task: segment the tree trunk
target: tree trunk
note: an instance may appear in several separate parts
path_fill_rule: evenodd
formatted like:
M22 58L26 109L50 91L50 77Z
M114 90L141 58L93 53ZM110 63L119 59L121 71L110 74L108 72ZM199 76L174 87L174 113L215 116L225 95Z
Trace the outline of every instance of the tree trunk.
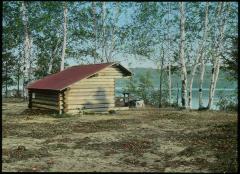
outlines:
M176 98L177 96L176 100L177 108L178 106L179 95L179 91L178 82L177 84L177 94Z
M112 54L114 50L115 44L116 31L118 30L117 23L119 16L119 2L116 2L116 8L115 19L114 26L112 28L111 43L111 47L110 47L108 59L111 60L112 60Z
M210 109L212 104L213 96L213 87L216 74L215 71L216 68L215 68L213 64L212 71L212 76L210 84L209 93L209 97L207 109Z
M203 59L203 57L201 61L200 59L201 63L200 70L200 74L199 89L199 109L200 109L204 108L203 103L202 95L203 93L203 82L205 70L205 63Z
M6 61L5 68L5 74L6 78L5 83L5 95L7 99L8 95L8 85L7 87L8 83L8 75L7 71L8 67L7 68L7 63Z
M203 52L203 48L204 48L207 37L208 25L208 7L209 3L207 2L206 2L205 19L204 32L201 42L199 46L199 48L197 52L197 57L191 73L191 77L189 87L189 97L188 104L189 108L192 108L192 87L195 74L198 64L199 66L199 61L201 57L202 59Z
M65 56L66 45L66 41L67 37L66 39L67 35L67 5L65 2L64 9L64 24L63 22L64 35L63 46L62 50L61 65L61 69L60 69L61 71L64 70L64 64L65 60L64 62Z
M172 91L171 86L171 62L169 65L168 71L169 69L168 74L168 80L169 84L168 82L169 86L168 84L169 88L169 102L170 106L172 102L171 99L171 89Z
M33 42L31 34L29 34L29 61L27 62L29 62L28 77L28 82L30 82L32 78L31 79L32 73L32 58L31 60L32 54L32 42Z
M185 28L184 30L185 22L185 17L184 6L184 2L179 2L180 12L180 44L180 59L181 65L182 87L181 91L182 91L181 97L182 99L182 106L183 108L187 108L187 102L186 104L187 98L187 72L185 62L184 48L185 34Z
M105 49L105 41L106 43L105 36L105 18L106 12L105 3L107 2L101 2L103 3L102 8L102 23L103 27L102 38L102 60L101 60L103 63L104 59L104 58L106 55L104 57Z
M28 22L28 18L26 6L25 1L22 1L22 17L24 28L24 38L25 36L24 43L24 57L23 55L24 59L23 61L24 63L23 73L24 79L23 77L24 82L23 80L23 84L24 86L27 82L24 80L29 79L29 59L30 53L31 47L30 49L29 33ZM26 92L27 92L23 86L23 94L27 95Z
M97 23L96 16L96 2L92 2L92 8L93 6L92 10L93 8L94 23L94 31L95 37L94 48L94 52L93 56L94 58L94 63L97 63L97 53L96 55L97 51L97 25L96 21Z
M51 74L53 63L54 58L56 54L56 52L58 48L58 46L60 42L60 38L58 38L56 45L53 51L49 62L48 69L48 74Z
M171 84L171 62L170 47L171 46L170 39L170 30L169 32L170 27L169 22L170 24L170 10L171 12L170 2L168 2L169 9L168 10L168 58L169 62L168 71L168 83L169 81L168 86L169 92L168 90L169 96L169 103L171 106L171 87L172 89Z
M189 87L189 94L188 98L189 96L188 100L188 104L189 108L192 108L192 88L194 77L196 70L196 69L198 65L199 64L195 64L193 67L191 74L190 82Z
M19 83L20 85L19 81L20 83L20 66L18 63L17 76L17 96L20 97L20 88Z
M160 89L159 93L160 91L159 100L159 108L163 107L162 106L162 76L163 70L164 56L164 50L162 45L162 48L163 52L161 62L160 77L160 87L159 91Z
M23 98L25 101L25 94L26 96L24 83L25 81L25 77L23 75L23 83L22 88Z
M215 91L218 78L220 66L220 55L222 50L223 50L222 46L223 46L222 42L223 42L224 33L225 25L226 16L227 16L229 12L229 7L231 6L228 6L228 13L223 16L222 15L223 12L222 11L224 3L225 2L220 2L221 4L218 9L218 15L220 19L219 26L219 32L220 32L218 37L217 42L214 46L215 46L216 53L215 54L213 64L212 76L210 88L209 93L209 99L207 109L211 109L213 101L213 99Z

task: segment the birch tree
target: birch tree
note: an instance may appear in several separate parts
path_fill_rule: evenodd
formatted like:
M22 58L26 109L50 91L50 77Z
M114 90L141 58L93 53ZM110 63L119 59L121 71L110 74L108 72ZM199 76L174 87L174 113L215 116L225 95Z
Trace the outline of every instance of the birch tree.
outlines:
M103 28L102 33L102 44L101 42L102 46L102 51L101 49L102 55L101 53L102 61L101 59L102 63L104 61L104 57L107 57L106 56L106 48L105 49L106 45L106 41L105 32L106 28L105 24L106 14L106 2L101 2L103 3L102 6L102 30ZM104 56L104 53L105 55L105 56Z
M116 33L118 32L118 28L117 23L119 18L120 12L119 2L116 2L115 13L114 21L112 26L111 29L112 27L111 36L111 44L109 48L109 52L107 58L107 60L111 61L113 59L112 55L113 57L113 53L116 47L116 36L117 38Z
M51 74L52 69L53 65L53 62L57 52L59 44L60 44L60 38L58 38L56 45L53 51L52 52L48 66L48 74Z
M216 41L214 44L213 60L212 77L210 86L209 91L209 97L207 109L210 109L212 105L213 101L214 93L215 93L216 85L218 79L220 64L221 64L220 60L220 56L223 49L224 50L222 46L223 46L223 41L225 26L226 17L228 14L229 10L229 5L225 5L228 6L228 8L226 13L225 16L223 10L224 4L224 2L220 2L220 3L217 14L218 14L219 20L218 31L219 35L217 36Z
M165 57L164 52L163 45L162 43L161 50L162 54L160 54L161 63L160 68L160 81L159 85L160 83L159 89L159 93L160 91L159 96L159 108L163 107L162 106L162 85L163 87L162 83L163 85L162 81L163 83L162 77L163 73L164 59L164 55Z
M199 60L203 61L202 57L203 55L203 50L204 52L203 48L204 48L207 37L208 23L208 7L209 3L207 1L206 3L205 12L204 29L203 35L201 40L197 51L196 58L195 62L192 68L190 80L189 87L188 105L190 109L192 106L192 90L193 82L196 70L199 64ZM204 66L203 64L202 66ZM202 75L203 77L203 74Z
M64 8L64 15L63 30L63 35L64 33L63 42L62 54L61 61L61 69L60 69L61 71L64 70L64 66L65 60L64 62L65 56L66 44L67 40L66 42L67 38L67 11L68 11L66 2L65 1Z
M24 58L23 56L24 60L23 59L24 64L23 73L24 71L23 80L23 85L24 96L28 97L27 96L27 90L24 89L27 82L26 79L30 80L29 76L29 72L30 58L31 45L29 37L29 23L28 16L27 12L26 3L25 1L22 1L22 19L24 27Z
M96 55L97 49L97 38L98 40L97 33L97 26L96 11L96 2L92 2L93 17L94 23L94 55L93 53L94 63L98 62L97 61L97 53Z
M180 51L180 56L179 56L181 67L181 73L182 87L181 92L182 90L181 102L182 100L182 107L187 108L187 76L187 72L185 62L184 48L185 40L185 28L184 30L185 24L185 17L184 4L183 2L179 2L180 14L180 47L179 45Z
M171 93L172 89L171 76L171 55L170 50L171 44L170 37L170 33L169 28L170 30L170 17L171 9L170 2L168 2L168 57L169 61L168 70L168 82L169 98L169 104L171 104L172 100L171 101L172 96Z

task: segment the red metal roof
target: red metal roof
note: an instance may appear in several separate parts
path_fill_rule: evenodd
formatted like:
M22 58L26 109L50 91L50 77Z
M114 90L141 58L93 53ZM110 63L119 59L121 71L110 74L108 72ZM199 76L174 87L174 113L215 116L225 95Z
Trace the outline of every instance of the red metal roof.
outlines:
M110 66L114 65L116 63L105 63L101 64L95 64L85 65L73 66L66 69L60 72L50 75L47 76L42 79L36 81L28 85L27 89L39 89L52 90L56 90L58 91L64 89L70 85L78 81L90 76L107 67Z

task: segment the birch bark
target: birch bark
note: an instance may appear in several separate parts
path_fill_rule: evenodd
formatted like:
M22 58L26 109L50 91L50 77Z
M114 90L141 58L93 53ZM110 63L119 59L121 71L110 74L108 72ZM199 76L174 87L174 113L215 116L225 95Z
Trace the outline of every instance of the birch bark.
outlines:
M222 12L224 4L224 2L220 2L221 4L218 9L218 17L220 18L219 27L219 36L218 36L216 41L217 41L214 46L216 51L214 55L214 62L213 66L211 83L209 93L209 99L207 109L211 109L212 104L213 102L213 98L215 93L216 85L218 78L220 66L220 55L222 50L223 50L222 46L224 45L222 44L223 40L225 27L226 16L227 16L229 12L229 7L231 6L228 6L228 11L223 17L223 12Z
M103 27L102 38L102 61L101 59L102 63L104 61L105 45L106 41L105 36L105 23L106 9L105 4L106 6L105 2L101 2L103 3L102 10L102 23Z
M23 60L24 64L23 71L23 95L26 96L27 96L27 89L26 91L25 86L27 83L26 79L27 80L29 80L29 65L30 53L31 47L30 49L29 33L28 22L29 24L28 14L27 16L26 2L24 1L22 1L22 18L24 29L24 53Z
M52 53L48 66L48 74L51 74L53 63L53 61L57 51L59 43L60 43L60 37L57 41L56 45Z
M192 108L192 87L195 74L198 64L199 66L199 61L202 56L203 52L203 48L204 48L207 37L208 25L208 7L209 3L207 1L206 3L205 14L204 31L202 39L200 43L199 48L197 52L197 57L195 63L191 72L191 75L189 87L189 97L188 104L189 108Z
M66 46L67 32L67 13L68 9L67 11L67 6L65 2L64 9L64 20L63 27L64 31L63 44L62 52L61 61L61 69L60 69L61 71L64 70L65 55Z
M171 45L170 40L170 31L169 33L170 25L170 13L171 11L170 2L168 2L168 57L169 61L168 70L168 84L169 92L168 90L169 96L169 103L170 105L172 101L171 100L171 89L172 91L171 82L171 62L170 47L170 43Z
M184 6L184 2L179 2L180 14L180 55L181 71L182 87L181 91L182 91L181 97L182 105L183 108L187 108L187 102L186 104L187 98L187 74L185 62L184 48L185 40L185 28L184 30L185 22L185 17Z
M162 106L162 82L163 84L162 79L163 70L164 58L164 51L163 44L161 50L162 48L162 56L160 55L161 56L161 60L160 73L160 80L159 93L160 91L159 100L159 108L163 107Z
M200 64L201 62L200 67L200 74L199 89L199 109L200 109L204 108L203 103L203 96L202 98L203 91L202 93L203 89L203 82L205 70L205 62L203 58L203 56L200 60Z
M108 59L111 60L112 60L112 53L114 52L115 44L116 31L118 30L117 23L119 16L119 2L115 2L118 4L116 4L116 8L115 12L116 10L114 24L112 31L111 40L111 47L110 47Z
M94 47L95 51L94 49L94 56L93 54L94 58L94 63L98 62L97 61L97 53L96 55L97 51L97 27L96 12L96 2L92 2L93 11L94 21L94 32L95 36Z

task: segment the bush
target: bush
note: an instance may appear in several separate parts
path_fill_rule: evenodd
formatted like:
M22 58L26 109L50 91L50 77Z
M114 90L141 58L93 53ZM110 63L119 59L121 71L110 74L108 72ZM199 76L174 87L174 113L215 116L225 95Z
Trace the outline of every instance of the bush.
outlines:
M233 93L235 94L229 95L224 95L224 93L220 93L219 96L219 100L216 105L218 106L220 110L229 111L237 111L238 107L237 94Z
M150 103L150 97L149 97L154 89L152 79L151 73L149 71L144 74L140 75L138 79L131 78L124 90L125 91L130 92L132 97L134 97L136 99L140 99L144 100L145 103L148 104Z
M152 105L157 107L159 106L160 90L154 90L154 88L151 74L148 70L146 73L141 75L137 78L131 78L127 85L124 89L125 92L129 92L134 99L140 99L144 100L145 104ZM162 106L169 106L168 99L168 92L163 89L162 91ZM163 83L163 88L164 88L165 83L164 85ZM164 79L163 77L163 81L165 81Z

